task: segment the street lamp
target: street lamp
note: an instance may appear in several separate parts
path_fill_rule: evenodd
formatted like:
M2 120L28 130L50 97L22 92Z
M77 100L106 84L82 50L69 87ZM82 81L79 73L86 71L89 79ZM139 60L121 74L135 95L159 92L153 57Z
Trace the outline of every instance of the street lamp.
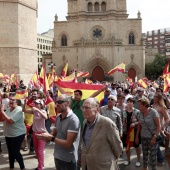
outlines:
M52 62L48 63L48 68L52 70L54 68L55 69L56 68L56 64L51 61Z

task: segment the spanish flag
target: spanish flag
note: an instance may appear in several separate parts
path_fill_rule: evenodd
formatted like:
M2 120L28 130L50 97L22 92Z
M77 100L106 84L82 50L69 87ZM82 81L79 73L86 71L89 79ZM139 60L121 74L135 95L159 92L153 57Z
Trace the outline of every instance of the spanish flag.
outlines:
M45 69L43 65L42 66L39 78L39 80L41 84L43 87L43 89L45 93L49 90L49 86L47 78Z
M122 63L120 64L114 68L109 71L108 74L109 75L110 75L116 72L116 71L124 73L125 71L125 63Z
M126 150L127 151L132 147L133 147L135 135L134 137L134 127L130 127L127 133L126 142L127 145Z
M56 73L54 68L53 66L51 74L48 75L48 83L50 87L52 86L56 76Z
M88 84L77 83L67 82L57 81L56 84L57 84L64 90L66 94L70 96L74 96L74 91L78 89L82 91L83 93L82 99L85 99L92 95L92 94L98 90L100 90L103 86L104 88L104 85ZM99 101L104 98L104 92L101 92L97 97L96 95L96 99Z
M24 121L27 126L32 126L33 122L33 114L28 113L24 113L25 118ZM25 107L26 107L27 110L31 110L33 106L34 107L35 106L32 98L28 100Z
M90 76L90 74L91 73L87 72L78 71L77 76L77 78Z
M17 90L15 95L14 98L18 100L23 99L28 97L28 91L26 90Z
M72 73L71 75L70 73L70 75L66 77L62 77L58 78L59 81L68 82L75 82L76 77L75 73L75 69Z
M30 84L36 88L38 88L39 82L39 80L38 75L37 70L32 77L30 81Z
M46 99L48 100L45 101L45 105L48 107L48 111L49 117L53 124L55 121L56 115L55 108L55 104L52 98L50 97Z
M85 84L92 84L93 82L91 80L87 79L85 80Z
M167 74L168 72L169 74L169 62L170 62L169 60L165 67L163 71L163 75Z
M168 92L168 90L170 86L170 79L168 75L166 76L164 76L164 90L163 91L164 93Z
M65 66L62 71L61 73L61 77L65 77L67 75L68 65L68 61L65 65Z
M144 88L146 89L147 88L147 84L143 79L139 79L141 80L138 80L138 84Z

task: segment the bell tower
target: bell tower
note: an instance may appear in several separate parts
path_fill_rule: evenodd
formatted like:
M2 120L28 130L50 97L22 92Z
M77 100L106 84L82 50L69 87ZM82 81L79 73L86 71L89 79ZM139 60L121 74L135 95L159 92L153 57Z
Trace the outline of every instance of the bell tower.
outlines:
M11 75L9 74L16 73L20 79L23 79L25 84L29 82L32 75L37 69L37 13L37 0L0 0L0 56L0 73Z
M122 18L126 18L128 17L126 7L126 0L68 0L68 14L67 19L70 20L74 20L75 18L79 18L88 17L88 19L92 17L97 17L101 18L101 16L104 17L109 18L107 17Z

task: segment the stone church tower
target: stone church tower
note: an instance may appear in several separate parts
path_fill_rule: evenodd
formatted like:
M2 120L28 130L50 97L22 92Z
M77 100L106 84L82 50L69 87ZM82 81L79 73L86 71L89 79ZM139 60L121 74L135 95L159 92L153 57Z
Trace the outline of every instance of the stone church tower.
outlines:
M54 39L53 46L52 61L56 64L56 68L57 74L60 74L62 69L66 63L64 63L68 58L69 68L70 70L75 69L77 70L88 71L90 72L91 76L90 78L94 81L98 80L101 81L105 80L124 81L126 76L128 76L134 79L136 75L139 78L144 77L145 73L145 60L144 49L142 41L142 20L139 11L136 18L129 20L126 7L126 0L68 0L68 12L67 21L58 21L57 15L55 16L54 29ZM112 76L108 76L107 72L118 65L123 62L125 62L126 68L126 75L118 72L113 74Z
M37 69L37 13L37 0L0 0L0 56L0 73L6 74L10 74L15 73L19 75L20 79L23 79L25 84L29 82L32 75Z

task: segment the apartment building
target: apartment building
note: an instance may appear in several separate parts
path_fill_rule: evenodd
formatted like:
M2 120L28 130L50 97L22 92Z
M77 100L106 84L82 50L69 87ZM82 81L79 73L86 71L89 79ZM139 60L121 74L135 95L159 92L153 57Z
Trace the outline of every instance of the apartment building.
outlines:
M158 53L159 53L163 56L170 57L170 28L166 28L162 29L149 31L146 33L141 34L143 35L144 45L146 47L146 51L150 49L158 49Z
M52 43L54 35L54 31L55 30L51 29L46 32L39 34L37 34L37 52L38 66L38 70L39 72L42 66L42 59L43 55L48 54L52 54Z

